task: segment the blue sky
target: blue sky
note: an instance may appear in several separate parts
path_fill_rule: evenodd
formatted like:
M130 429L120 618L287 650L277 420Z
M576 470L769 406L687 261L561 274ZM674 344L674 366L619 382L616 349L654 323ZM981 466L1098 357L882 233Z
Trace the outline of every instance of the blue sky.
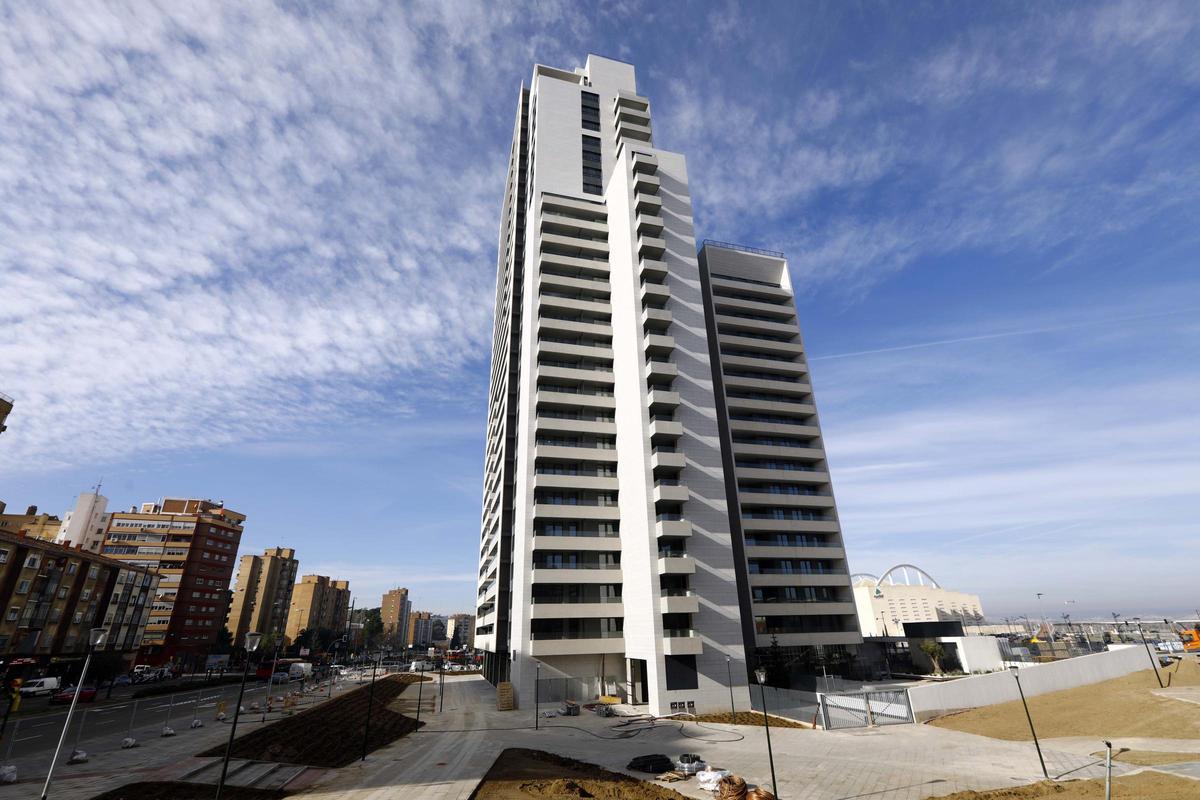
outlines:
M853 570L878 573L897 562L916 562L950 587L979 592L992 615L1038 613L1035 592L1046 592L1046 613L1175 615L1194 609L1200 464L1200 14L1195 3L975 4L949 3L599 3L354 4L353 13L323 3L133 6L0 4L0 389L18 400L0 444L0 500L60 512L100 477L116 508L166 495L212 496L249 515L243 549L296 546L303 570L349 578L363 606L391 585L408 585L417 606L447 613L472 607L496 232L517 90L535 62L573 68L591 51L633 62L653 108L656 145L688 155L698 235L787 251L791 264Z

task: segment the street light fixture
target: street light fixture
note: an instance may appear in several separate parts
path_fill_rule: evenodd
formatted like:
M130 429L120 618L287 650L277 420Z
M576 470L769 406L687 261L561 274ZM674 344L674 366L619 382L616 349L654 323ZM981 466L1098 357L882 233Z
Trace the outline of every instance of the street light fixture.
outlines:
M61 751L79 696L82 691L93 653L103 642L107 635L107 628L92 628L89 633L88 640L88 649L78 683L77 683L63 728L51 762L41 796L41 800L46 800L51 783L54 769Z
M731 673L731 657L727 656L726 658L727 668L727 679L730 697L731 718L730 719L731 724L736 724L736 715L733 689Z
M773 761L773 755L770 737L768 717L765 699L765 682L767 678L767 672L765 668L760 666L755 669L755 675L760 688L763 709L762 710L767 744L772 786L772 790L775 794L776 800L779 800L778 790Z
M1134 617L1133 619L1136 624L1142 642L1150 659L1160 688L1166 688L1159 672L1157 659L1152 652L1144 634L1140 617Z
M245 655L240 686L229 738L216 791L215 800L220 800L224 786L242 704L250 659L250 655L257 650L263 637L262 633L254 632L248 632L245 637Z

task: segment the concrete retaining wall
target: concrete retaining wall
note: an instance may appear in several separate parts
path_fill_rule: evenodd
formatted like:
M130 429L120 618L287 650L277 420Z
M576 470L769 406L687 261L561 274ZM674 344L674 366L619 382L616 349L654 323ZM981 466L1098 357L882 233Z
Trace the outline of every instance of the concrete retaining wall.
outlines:
M1028 697L1108 680L1151 667L1145 647L1136 646L1059 661L1028 666L1020 670L1021 686ZM908 691L915 718L920 721L954 711L997 704L1020 699L1014 676L1009 671L964 678L950 682L913 687Z

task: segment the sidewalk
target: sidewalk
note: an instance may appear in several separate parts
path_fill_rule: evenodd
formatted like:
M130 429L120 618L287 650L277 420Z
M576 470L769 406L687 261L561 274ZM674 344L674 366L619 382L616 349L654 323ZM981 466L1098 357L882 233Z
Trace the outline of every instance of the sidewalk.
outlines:
M616 720L599 718L585 711L580 717L547 719L539 731L532 730L532 711L495 712L494 689L480 678L446 677L445 712L435 712L436 692L426 694L421 714L428 727L372 754L364 764L327 772L317 784L299 796L308 800L466 800L502 750L508 747L539 749L593 763L618 772L636 755L661 752L672 756L695 751L714 764L731 769L753 783L771 783L763 730L744 726L685 726L686 735L674 724L662 725L631 738L613 739ZM906 725L883 728L830 732L775 728L771 733L780 793L789 800L866 800L917 800L963 790L1009 787L1041 780L1041 772L1033 745L989 739L928 726ZM1047 765L1052 775L1070 772L1072 778L1099 777L1103 771L1090 756L1047 750ZM687 796L712 800L690 780L669 786ZM415 695L400 698L415 714ZM629 773L645 780L647 774Z

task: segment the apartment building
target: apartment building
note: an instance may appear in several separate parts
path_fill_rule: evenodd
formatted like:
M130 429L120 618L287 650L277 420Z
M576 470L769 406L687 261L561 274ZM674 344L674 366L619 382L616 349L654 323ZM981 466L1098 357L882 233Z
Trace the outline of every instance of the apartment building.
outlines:
M660 714L682 709L707 711L749 706L748 675L759 647L774 633L785 647L850 646L858 639L846 575L846 614L812 606L757 609L749 575L780 568L769 551L748 552L739 523L765 512L738 491L729 408L720 380L726 361L733 372L747 355L721 353L718 328L709 324L714 282L705 280L696 246L684 156L654 148L650 100L638 94L633 66L593 55L574 72L537 65L529 86L520 89L501 218L487 428L475 646L485 651L484 673L493 682L512 681L520 701L532 700L534 675L579 687L579 694L617 693ZM792 518L790 499L761 508L786 508L783 519L803 531L809 520ZM779 289L792 304L783 259L776 259ZM827 527L836 526L831 494L820 506ZM810 630L814 625L835 628L834 617L844 616L850 631ZM794 306L790 306L791 337L800 340ZM828 569L845 569L828 551ZM825 543L840 550L840 540L832 533ZM821 618L795 623L793 616Z
M255 631L282 641L290 611L293 589L299 564L293 548L274 547L265 550L262 556L246 554L241 559L226 625L234 642L242 642L247 632Z
M411 611L411 602L408 598L409 594L407 588L395 588L385 593L382 598L381 607L381 621L383 628L382 632L385 639L401 643L407 643L408 622Z
M758 654L775 642L793 668L835 668L848 664L854 647L862 642L840 526L786 260L782 253L706 241L698 255L724 460L726 489L735 559L746 568L738 571L738 589L742 611L743 641Z
M3 610L0 620L0 658L11 665L58 670L85 656L90 628L105 627L109 633L99 650L126 654L131 661L142 642L159 578L152 571L27 535L0 531L0 600Z
M410 613L406 641L408 647L426 648L434 642L433 615L429 612L418 611Z
M294 641L303 630L328 630L338 632L346 631L349 619L350 590L348 581L331 579L320 575L306 575L294 586L285 631L286 641Z
M66 513L55 538L58 542L73 547L79 544L85 551L97 553L101 551L111 517L107 510L108 498L100 494L97 487L94 491L80 493L74 508Z
M475 615L467 613L457 613L449 616L446 627L446 637L452 644L457 636L459 646L463 648L472 649L474 644Z
M207 499L165 498L158 502L146 502L125 512L112 512L102 549L103 555L130 565L152 570L159 575L159 583L143 642L140 659L149 664L179 663L186 669L201 668L223 625L228 612L230 582L246 516Z
M23 514L8 513L4 502L0 501L0 532L15 534L46 540L54 540L62 523L59 517L50 514L40 513L36 505L28 506Z
M0 433L3 433L7 428L6 422L8 417L12 410L14 401L10 396L0 393Z

